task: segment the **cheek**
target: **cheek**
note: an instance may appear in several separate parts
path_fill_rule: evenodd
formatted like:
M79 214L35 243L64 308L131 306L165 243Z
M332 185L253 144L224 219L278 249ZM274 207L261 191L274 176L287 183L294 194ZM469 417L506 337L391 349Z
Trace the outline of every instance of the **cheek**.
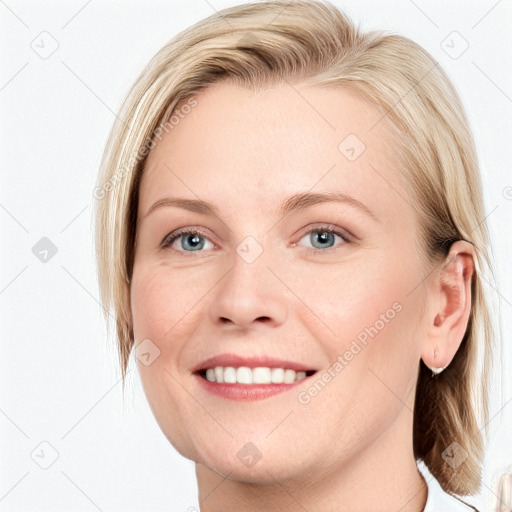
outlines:
M131 289L131 302L135 345L142 344L140 349L135 348L135 355L138 364L139 374L149 401L157 418L163 411L161 402L167 400L172 403L179 394L179 386L172 376L177 377L177 363L186 344L186 340L191 338L194 328L192 311L197 299L197 289L184 281L178 282L183 273L175 272L170 276L169 270L157 265L146 264L134 267ZM140 352L151 352L150 365L138 357Z
M297 310L300 321L322 345L331 363L342 358L342 366L351 366L351 373L355 380L364 379L371 369L392 382L400 382L399 386L405 389L416 374L416 364L419 359L421 333L418 328L421 311L421 300L419 288L413 292L419 281L416 261L413 257L407 258L404 253L391 252L387 253L361 255L338 266L315 266L314 273L304 267L295 275L293 288L299 297L303 297L309 311L305 315ZM398 372L402 376L398 379L393 377L393 372Z
M147 339L156 345L157 350L150 345L149 353L152 360L147 364L142 357L137 359L138 372L150 408L163 433L180 454L188 458L197 458L197 453L191 449L192 444L189 435L187 426L202 413L194 408L194 403L190 404L181 375L176 367L176 363L183 348L184 344L192 329L188 313L197 301L193 287L187 286L169 277L169 271L159 267L139 264L134 267L130 293L131 298L133 325L136 345Z
M188 329L187 316L193 309L198 300L199 287L187 280L185 273L181 272L172 273L162 265L155 265L151 266L135 266L131 286L131 303L135 337L137 341L148 337L162 349L170 346L168 339L181 339L180 333ZM167 338L167 343L163 343Z
M397 311L403 303L409 279L407 269L403 268L399 275L394 271L393 264L376 255L368 255L368 257L358 256L357 260L344 262L338 266L332 265L304 267L295 272L295 276L289 275L288 280L299 298L303 298L311 313L310 317L320 320L343 346L343 340L350 340L366 328L377 323L377 327L382 330L382 321L386 325L397 316Z
M382 260L372 262L369 257L364 265L355 264L349 269L333 272L332 267L324 273L316 271L314 280L302 279L296 283L314 314L302 317L303 324L312 332L327 355L330 367L322 373L329 383L325 388L321 385L315 387L327 390L319 393L314 389L308 389L301 399L315 403L317 414L333 418L343 418L345 430L341 435L344 444L354 443L356 439L362 443L373 434L377 435L399 415L404 403L412 409L419 356L419 344L420 334L417 328L419 311L419 294L410 292L418 283L413 264L403 264L397 271L395 262ZM328 335L318 336L318 317L329 329L324 330Z

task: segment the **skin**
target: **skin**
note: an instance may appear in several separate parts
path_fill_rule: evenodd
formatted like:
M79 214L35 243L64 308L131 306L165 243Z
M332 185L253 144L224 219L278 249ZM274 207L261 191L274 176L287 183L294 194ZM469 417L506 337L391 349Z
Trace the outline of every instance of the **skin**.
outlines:
M416 467L412 442L413 405L419 359L432 368L448 366L465 334L471 303L470 282L473 269L472 246L464 242L453 243L447 263L426 264L417 246L418 220L400 180L386 119L374 126L383 115L353 92L342 88L284 84L257 93L223 81L196 95L198 105L151 150L141 185L133 277L131 285L131 311L136 344L148 337L161 353L149 366L137 362L145 394L161 430L179 453L195 462L201 511L252 510L365 511L423 511L428 487ZM299 402L296 395L310 386L303 382L293 390L259 402L232 401L208 394L197 383L191 369L207 357L227 352L248 356L265 354L304 363L322 373L350 348L350 343L398 302L402 308L307 405ZM326 202L280 216L277 210L284 200L295 193L340 191L368 206L375 218L348 204ZM209 201L219 209L219 217L172 207L159 207L146 216L151 205L162 198L178 196ZM159 247L165 236L181 227L198 227L205 233L202 249L194 251L186 234L167 248ZM337 147L350 132L365 142L366 150L354 161L349 161ZM253 263L247 263L235 249L250 234L264 251ZM346 243L338 236L323 240L310 231L325 225L351 233ZM250 441L262 456L249 468L236 455Z

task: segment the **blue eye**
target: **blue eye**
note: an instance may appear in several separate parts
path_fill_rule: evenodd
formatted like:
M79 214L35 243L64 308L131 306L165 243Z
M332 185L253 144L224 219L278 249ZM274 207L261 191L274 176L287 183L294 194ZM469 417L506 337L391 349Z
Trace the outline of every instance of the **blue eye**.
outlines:
M161 244L161 247L164 248L172 246L176 240L181 239L180 249L173 249L179 252L199 252L205 247L205 240L211 243L199 230L194 230L184 229L168 235Z
M308 237L307 240L311 243L311 247L313 250L322 252L322 250L334 248L336 243L336 237L340 238L343 242L341 245L345 243L350 243L346 235L340 231L327 226L322 227L316 228L307 232L301 239Z

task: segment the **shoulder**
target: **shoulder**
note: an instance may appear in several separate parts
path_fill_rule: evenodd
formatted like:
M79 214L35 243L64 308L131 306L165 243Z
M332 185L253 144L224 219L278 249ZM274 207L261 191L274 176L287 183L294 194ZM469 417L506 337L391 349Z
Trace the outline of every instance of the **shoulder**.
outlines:
M417 465L419 470L425 479L428 489L427 501L423 512L437 512L441 511L446 512L473 512L478 510L468 503L466 503L465 498L458 498L447 493L443 490L439 483L431 473L427 467L422 461L418 461Z

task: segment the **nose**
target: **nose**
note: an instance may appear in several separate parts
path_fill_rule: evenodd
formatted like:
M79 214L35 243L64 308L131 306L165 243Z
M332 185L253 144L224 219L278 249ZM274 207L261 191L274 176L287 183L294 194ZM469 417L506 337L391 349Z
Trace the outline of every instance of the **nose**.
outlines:
M235 254L233 266L216 286L211 302L210 310L211 318L218 327L223 325L245 329L264 324L275 327L284 323L287 316L287 298L285 288L276 276L274 269L270 270L262 255L256 261L249 263L239 256Z

